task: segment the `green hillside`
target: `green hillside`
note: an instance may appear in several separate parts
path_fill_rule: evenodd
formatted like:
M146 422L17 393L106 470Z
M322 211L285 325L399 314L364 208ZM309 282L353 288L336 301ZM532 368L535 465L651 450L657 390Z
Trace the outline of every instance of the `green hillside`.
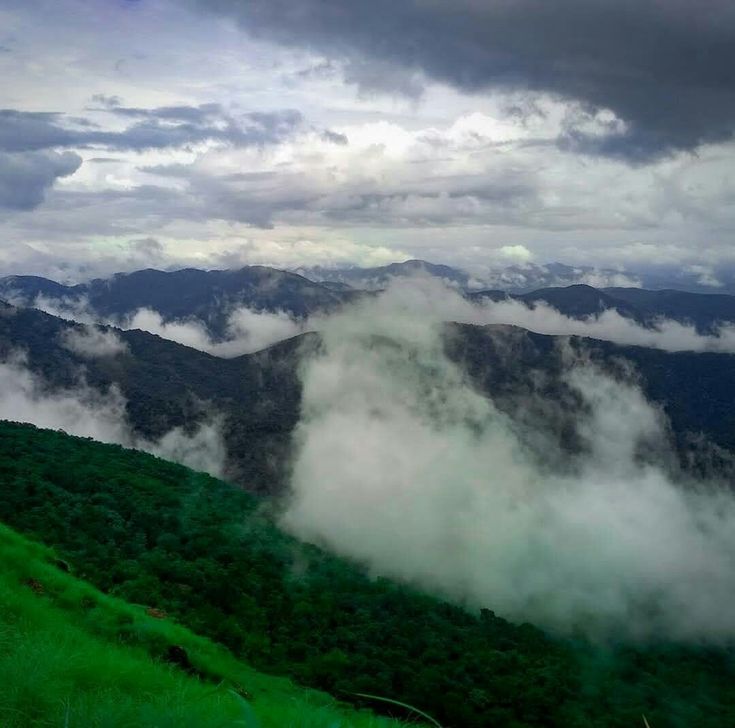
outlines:
M32 726L63 726L67 728L165 726L204 728L241 726L245 728L293 726L317 727L391 728L399 723L367 713L350 710L323 693L298 688L286 679L266 676L238 662L222 648L154 612L152 617L145 609L102 594L88 584L62 571L67 566L50 551L0 525L0 724L5 728Z
M585 643L555 640L530 625L514 625L485 610L477 615L384 579L372 579L360 568L280 533L270 518L268 503L209 477L144 454L21 425L0 422L0 520L56 548L74 572L112 596L170 614L187 627L218 642L257 669L282 675L345 699L355 699L355 692L384 696L414 704L453 728L545 726L637 726L645 713L653 728L735 725L735 653L722 650L688 649L667 645L639 649L594 647Z

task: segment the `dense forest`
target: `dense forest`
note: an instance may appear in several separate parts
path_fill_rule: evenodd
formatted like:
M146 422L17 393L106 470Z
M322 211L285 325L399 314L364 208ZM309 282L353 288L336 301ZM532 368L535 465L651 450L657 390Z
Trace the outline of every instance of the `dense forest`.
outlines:
M478 612L449 605L406 586L370 576L364 569L289 537L275 527L271 505L225 483L144 454L23 425L0 423L0 520L56 549L74 574L109 594L166 613L199 634L215 640L255 667L359 703L358 692L404 701L423 709L449 727L488 726L641 726L644 713L653 728L735 725L735 651L661 645L642 648L591 645L586 642L554 639L529 625L514 625L492 614L492 603Z

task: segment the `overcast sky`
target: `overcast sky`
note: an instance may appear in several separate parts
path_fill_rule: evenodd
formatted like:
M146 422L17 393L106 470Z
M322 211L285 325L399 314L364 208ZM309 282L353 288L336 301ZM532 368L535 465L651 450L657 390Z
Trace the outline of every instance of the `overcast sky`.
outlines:
M735 4L730 0L207 0L0 0L0 273L38 273L67 279L149 266L192 265L220 268L256 262L285 266L352 263L378 265L413 257L473 268L494 264L550 261L631 268L660 264L688 267L716 281L718 268L735 264Z

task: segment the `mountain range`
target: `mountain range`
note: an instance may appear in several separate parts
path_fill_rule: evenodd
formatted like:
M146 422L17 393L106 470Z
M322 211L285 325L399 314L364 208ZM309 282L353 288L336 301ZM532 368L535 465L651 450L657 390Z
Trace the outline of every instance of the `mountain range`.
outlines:
M149 269L69 286L36 276L12 276L0 279L0 299L23 306L43 306L51 303L54 311L61 309L65 315L93 317L103 322L122 322L141 308L158 312L164 321L196 321L201 323L215 340L226 337L230 314L239 307L268 312L281 312L302 321L311 315L329 313L387 286L391 281L423 276L439 279L474 302L516 300L531 306L542 301L572 319L596 316L609 309L644 326L654 325L659 318L695 325L699 333L713 333L720 323L735 322L735 296L722 293L695 293L671 289L655 290L617 286L597 288L583 283L541 288L519 292L512 286L505 288L472 288L469 274L454 268L415 260L380 268L335 270L319 269L303 270L301 275L262 266L249 266L237 270L209 271L190 269L168 272ZM310 280L305 274L321 280Z
M719 272L720 280L711 275L705 277L701 271L678 268L662 269L643 268L630 270L587 266L573 266L558 262L540 264L529 262L504 265L489 265L469 272L459 268L417 260L408 260L404 262L369 268L355 266L336 268L320 266L295 268L295 271L314 281L331 283L363 289L383 288L388 280L424 274L438 277L455 286L471 290L498 289L514 293L527 293L540 288L563 287L578 284L585 284L597 287L640 287L658 290L671 289L696 293L735 293L735 277L730 269Z

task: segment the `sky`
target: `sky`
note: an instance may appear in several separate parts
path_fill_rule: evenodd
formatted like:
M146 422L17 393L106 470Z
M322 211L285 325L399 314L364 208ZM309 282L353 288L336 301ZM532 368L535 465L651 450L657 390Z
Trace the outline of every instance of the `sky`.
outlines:
M480 271L489 266L551 262L629 269L668 267L686 270L716 291L721 270L735 267L735 4L725 0L429 0L0 0L0 273L38 274L69 281L146 267L230 267L262 263L278 267L380 265L415 257Z

